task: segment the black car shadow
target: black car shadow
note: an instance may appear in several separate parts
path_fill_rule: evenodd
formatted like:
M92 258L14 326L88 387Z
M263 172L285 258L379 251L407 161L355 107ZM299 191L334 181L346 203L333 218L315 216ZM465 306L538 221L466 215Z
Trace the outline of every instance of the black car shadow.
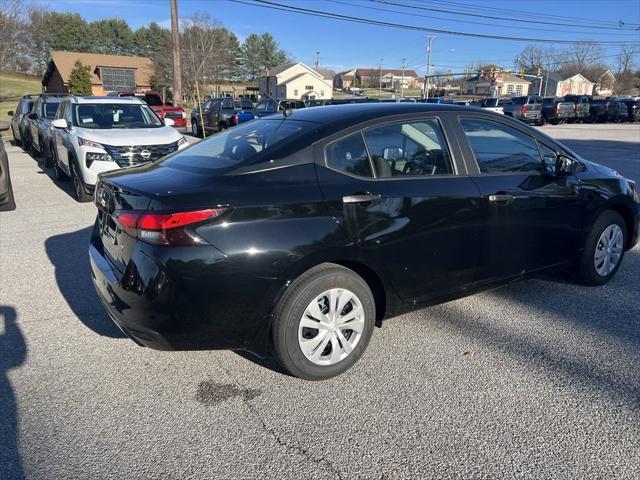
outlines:
M0 305L0 333L0 355L0 478L17 480L25 478L19 451L18 442L19 432L17 403L14 392L8 377L8 371L18 367L24 363L27 357L27 348L25 340L17 323L17 315L14 308L6 305Z
M45 242L45 248L48 256L55 269L55 277L59 290L62 294L74 313L83 324L99 335L115 338L124 338L125 336L111 320L96 293L92 282L88 250L92 227L88 227L74 232L49 237Z

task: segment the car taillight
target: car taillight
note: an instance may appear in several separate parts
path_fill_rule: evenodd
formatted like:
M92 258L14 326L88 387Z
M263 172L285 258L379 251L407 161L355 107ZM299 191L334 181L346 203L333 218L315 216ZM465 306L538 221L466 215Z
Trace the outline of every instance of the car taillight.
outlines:
M560 111L560 107L558 103L556 106L556 113L559 113Z
M163 213L154 213L135 211L115 211L114 216L116 221L122 230L133 237L145 242L156 245L194 245L201 244L202 240L193 233L188 231L186 227L212 220L222 215L227 209L221 208L185 212Z
M579 109L578 104L574 104L574 112L578 112Z
M523 114L527 112L526 104L525 106L524 104L521 108L521 113L523 113Z
M239 116L237 112L233 114L233 123L234 125L238 125L239 123Z

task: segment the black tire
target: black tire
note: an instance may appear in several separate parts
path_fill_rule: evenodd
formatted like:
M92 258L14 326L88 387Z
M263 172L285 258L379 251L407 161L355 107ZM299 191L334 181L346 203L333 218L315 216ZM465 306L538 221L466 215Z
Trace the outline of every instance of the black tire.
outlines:
M544 126L545 124L545 118L546 117L542 116L536 121L536 125L539 126Z
M589 113L588 119L588 123L593 123L593 124L597 123L598 119L598 116L596 112L594 111L593 111Z
M20 139L19 141L16 136L15 130L14 129L12 125L11 130L12 130L13 142L16 147L17 146L21 147L22 143Z
M49 142L49 145L44 147L43 150L43 164L45 168L49 168L53 167L55 162L54 152L54 148Z
M191 123L191 131L192 135L196 137L200 137L200 129L199 129L197 120L192 118Z
M54 165L54 175L56 180L59 181L63 181L67 179L68 178L67 174L63 171L57 162L55 162Z
M375 303L372 292L366 282L354 272L339 265L327 263L313 268L296 279L276 306L272 328L272 339L275 358L291 375L308 380L323 380L343 373L357 362L368 345L375 323ZM306 309L316 297L333 288L342 288L348 290L357 296L364 313L364 324L360 338L355 347L345 358L332 365L318 365L306 357L301 348L298 339L299 326ZM328 344L325 348L334 348Z
M549 121L550 124L556 126L554 125L558 125L560 123L558 119L554 119L554 120Z
M78 171L78 168L74 159L70 159L69 163L71 176L72 181L74 189L74 194L77 201L83 203L88 202L93 198L87 193L85 185L81 176Z
M627 239L627 231L625 221L619 213L611 210L606 210L597 219L594 223L587 237L584 249L579 258L574 270L574 278L580 283L590 286L604 285L611 280L618 270L623 260ZM600 238L605 229L614 224L621 228L624 244L618 262L612 271L608 274L603 276L597 272L594 260L596 249L600 249Z
M221 132L228 128L226 123L225 122L221 122L219 123L218 132Z

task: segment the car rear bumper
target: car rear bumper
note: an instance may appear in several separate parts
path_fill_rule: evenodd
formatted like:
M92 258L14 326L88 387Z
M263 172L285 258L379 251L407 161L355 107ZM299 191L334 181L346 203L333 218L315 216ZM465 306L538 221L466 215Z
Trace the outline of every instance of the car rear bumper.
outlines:
M264 298L273 299L273 290L264 282L258 286L255 281L264 281L238 271L238 265L230 265L225 256L213 246L205 246L173 248L157 247L139 241L123 272L115 268L103 246L97 221L92 234L89 251L92 279L98 295L115 324L129 337L140 345L159 350L239 349L248 350L262 356L266 351L266 334L271 305Z

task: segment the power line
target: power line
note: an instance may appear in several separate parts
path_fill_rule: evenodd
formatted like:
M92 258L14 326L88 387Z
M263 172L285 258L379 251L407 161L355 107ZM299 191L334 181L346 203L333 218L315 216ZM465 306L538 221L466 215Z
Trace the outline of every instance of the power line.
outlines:
M475 9L477 11L487 11L493 14L496 10L494 6L489 7L482 5L457 2L438 0L433 1L427 0L414 0L422 4L430 4L450 6L454 7ZM520 10L500 8L500 12L506 14L529 15L527 16L547 19L551 16L547 13L539 13ZM592 26L596 26L596 27L607 24L619 24L619 22L608 21L597 19L571 16L571 20L582 23L588 23ZM626 25L631 25L638 26L638 23L622 22ZM557 18L561 18L556 15L554 16Z
M450 18L440 17L415 13L369 6L363 6L367 9L416 17L428 18L434 20L443 20L448 22L461 23L485 26L496 26L495 24ZM562 30L554 29L536 28L536 31L543 31L557 33L581 34L592 35L593 32L580 31L574 30ZM351 3L340 0L325 0L334 3L354 7L361 7L361 5ZM628 36L634 36L634 33L603 33L603 35ZM500 25L500 28L522 29L522 26L512 25ZM512 23L511 19L503 20ZM368 1L374 2L377 0L369 0ZM577 25L569 25L574 27Z
M293 6L265 0L253 0L252 2L244 0L228 0L234 3L276 10L296 13L304 15L365 24L423 32L429 32L468 37L502 40L545 43L568 44L573 44L582 42L585 40L569 40L538 38L493 35L441 29L429 28L412 25L376 20L360 17L316 10ZM640 42L608 41L601 40L593 43L605 45L626 45Z
M462 16L497 20L533 24L552 25L556 26L575 27L575 23L571 24L565 23L523 19L515 18L508 18L497 16L481 14L457 12L452 10L421 6L386 0L368 0L369 2L378 3L412 9L426 11L431 11ZM583 25L582 28L591 28L600 30L607 29L612 29L621 30L622 28L595 26ZM622 29L626 31L630 29Z

